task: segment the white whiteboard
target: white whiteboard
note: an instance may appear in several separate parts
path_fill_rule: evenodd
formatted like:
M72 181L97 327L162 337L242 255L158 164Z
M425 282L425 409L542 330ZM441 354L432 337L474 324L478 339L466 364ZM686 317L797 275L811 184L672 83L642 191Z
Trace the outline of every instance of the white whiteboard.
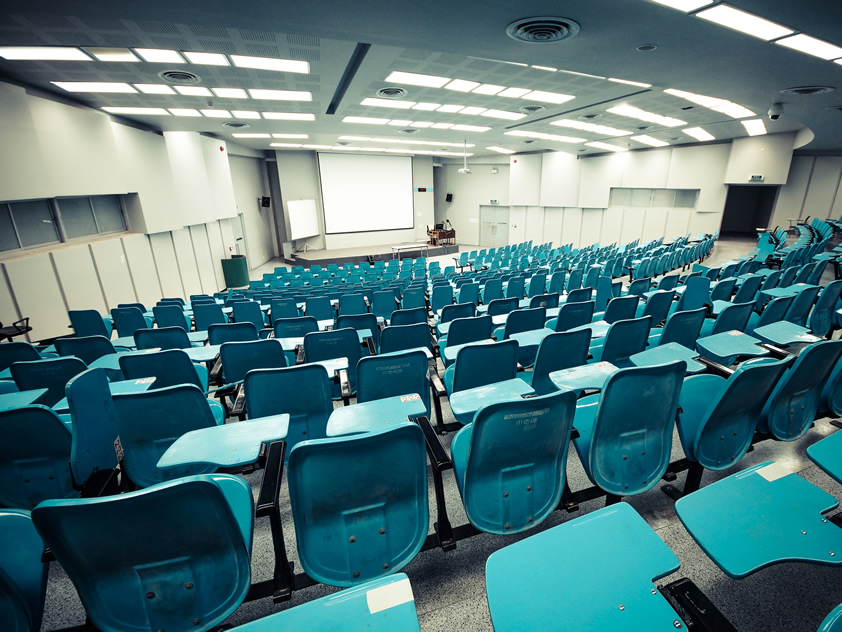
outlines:
M414 204L411 156L350 155L346 154L318 153L326 234L363 232L414 228Z
M288 216L290 228L290 240L301 239L319 235L321 231L319 227L316 204L316 200L294 200L287 203Z

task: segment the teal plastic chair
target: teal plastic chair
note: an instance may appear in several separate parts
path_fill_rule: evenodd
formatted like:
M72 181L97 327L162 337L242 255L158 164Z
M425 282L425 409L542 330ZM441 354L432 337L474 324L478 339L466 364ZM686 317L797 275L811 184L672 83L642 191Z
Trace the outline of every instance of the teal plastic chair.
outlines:
M76 337L103 336L110 339L113 327L112 323L104 318L97 310L90 309L86 310L69 310L68 315Z
M364 294L344 294L339 297L339 316L350 315L368 314L368 309L366 305Z
M30 509L45 499L73 497L79 495L74 489L68 462L71 452L71 432L54 411L44 406L34 405L0 412L0 502L3 506L15 508Z
M714 374L697 375L686 378L679 397L680 410L677 421L678 434L687 459L693 463L683 490L684 495L699 489L704 469L720 471L727 469L740 461L751 446L760 414L768 398L783 374L792 365L793 357L778 361L759 363L744 363L727 379Z
M573 441L585 471L591 481L612 496L626 496L640 494L654 487L665 473L669 463L679 395L686 368L684 360L654 366L621 369L609 377L600 394L580 399L577 407L574 425L581 435Z
M387 324L390 317L397 307L395 296L392 291L377 291L372 294L371 307L371 313L380 318Z
M818 632L842 632L842 604L840 604L829 613L818 629Z
M361 403L379 399L416 393L420 395L426 409L425 416L430 417L430 383L428 375L429 366L426 354L418 349L403 352L362 358L357 365L357 402Z
M371 333L371 337L374 345L375 352L380 349L381 339L381 331L377 324L376 315L368 313L360 313L362 314L344 315L338 315L336 323L336 329L351 328L357 331L363 330L367 330ZM367 345L361 347L366 356L369 352Z
M118 464L114 443L118 436L117 422L108 379L103 369L96 368L86 370L69 381L66 388L66 394L72 422L72 437L70 455L70 467L75 487L82 488L93 474L115 469Z
M28 342L18 341L10 341L0 345L0 372L6 369L16 362L40 361L42 357L34 346Z
M605 361L610 362L620 367L625 366L630 366L629 357L646 349L648 341L649 330L651 326L651 317L648 316L634 319L617 321L610 326L601 346L594 346L592 342L591 353L593 357L592 362Z
M752 334L756 328L784 320L786 314L794 299L793 295L773 299L765 306L760 314L755 312L751 314L748 325L746 326L745 333Z
M420 348L427 348L432 354L432 338L429 325L422 323L418 323L410 325L391 325L381 330L380 335L380 353L390 353Z
M491 301L503 298L502 285L502 280L498 278L496 279L490 279L485 282L481 294L481 300L484 305L488 305Z
M396 310L390 315L389 322L390 325L404 325L427 322L427 312L426 307L416 307L418 308Z
M421 308L426 308L426 304L425 291L423 287L414 288L410 287L405 290L401 302L401 309L405 310Z
M528 383L538 395L545 395L557 390L548 376L551 372L584 365L587 361L591 336L591 329L582 329L576 331L558 332L548 335L539 345L533 370L517 373L518 377Z
M232 314L234 322L249 322L253 324L258 331L262 330L267 324L259 303L255 301L238 301L232 304L233 309Z
M424 435L419 425L406 421L383 431L301 442L290 451L287 472L291 510L295 526L298 557L306 573L319 582L335 586L352 586L397 572L419 552L427 535L429 524L427 477L427 458Z
M760 275L752 275L751 277L745 278L734 296L731 300L735 304L740 303L751 302L755 300L761 284L764 280L764 277Z
M672 290L658 290L649 296L648 300L643 305L639 304L636 311L636 317L651 316L653 325L657 327L660 323L664 323L668 317L670 309L674 300L675 292Z
M444 386L449 396L456 392L482 386L517 377L518 342L514 340L506 340L495 343L464 347L460 350L454 363L445 370L443 377ZM456 416L458 422L465 424L470 423L473 419L462 416Z
M244 382L246 407L249 419L253 419L285 413L290 415L288 432L286 440L288 448L304 440L325 438L328 419L333 411L333 403L331 393L331 382L325 369L318 365L305 365L283 368L255 369L248 372Z
M206 631L223 622L244 601L250 586L250 562L253 528L253 502L250 486L240 477L218 474L182 478L138 491L100 498L43 502L32 513L32 519L40 534L75 586L90 619L102 632L122 632L146 630L166 630L170 632Z
M235 323L211 324L208 328L209 345L219 345L227 342L259 340L258 331L253 323L247 322Z
M193 314L195 322L196 331L208 331L212 325L221 324L227 324L228 320L222 310L222 306L213 302L208 303L193 303Z
M529 308L533 309L538 307L542 307L546 309L558 307L560 302L560 295L557 293L550 293L548 294L544 294L533 296L529 302Z
M807 326L808 317L818 296L820 288L819 286L807 288L798 293L794 298L783 319L803 327Z
M128 380L149 377L156 377L155 382L151 385L150 389L159 389L181 384L192 384L204 391L208 391L208 371L206 367L200 364L192 362L185 352L179 349L172 349L158 352L150 352L137 354L133 353L121 354L119 358L120 367L124 378Z
M697 276L686 279L685 288L681 294L677 302L673 303L670 308L670 313L678 311L691 311L712 304L710 296L710 287L711 283L709 278L701 276Z
M179 327L187 331L191 331L192 323L190 316L185 315L183 308L176 304L160 304L152 308L156 324L158 328L173 327Z
M151 328L154 319L144 316L144 310L134 306L131 307L118 307L111 310L114 326L117 331L118 337L132 337L137 330Z
M0 509L0 592L0 619L3 623L4 630L11 632L40 632L44 607L49 565L42 562L41 558L44 551L44 544L34 526L29 511L10 509Z
M288 366L287 359L279 341L271 339L245 342L231 342L222 344L220 348L220 358L222 365L223 377L225 384L231 384L243 381L248 371L255 369L272 368L280 368Z
M193 346L184 328L176 326L152 329L139 329L134 332L134 336L135 344L138 350L151 349L157 348L162 350L177 349L187 349Z
M341 358L347 359L348 367L348 377L352 395L356 393L357 379L355 368L361 357L361 348L357 332L350 328L321 332L309 333L304 336L304 351L306 363ZM331 384L332 399L341 399L341 384Z
M475 317L478 308L472 303L463 303L461 304L446 305L442 310L441 316L436 327L437 335L441 325L452 321L458 318L466 318Z
M280 630L329 630L333 632L355 632L359 630L370 632L421 632L410 582L405 574L397 573L391 576L381 578L283 610L235 628L236 632L276 632ZM381 597L389 599L380 601Z
M539 272L530 277L526 284L526 292L527 298L533 298L545 293L546 289L546 282L547 276L546 272Z
M287 298L283 299L275 298L271 300L270 307L271 321L273 325L278 318L295 318L300 316L297 306L296 300Z
M445 356L444 352L447 346L454 346L470 342L474 342L491 338L493 325L492 318L488 315L466 318L458 318L451 321L447 336L443 337L439 339L439 350L445 367L450 367L454 362L454 360L448 360Z
M87 369L87 365L80 359L73 357L64 357L38 360L29 362L14 362L10 368L12 376L20 391L46 388L47 392L38 399L36 403L51 407L65 397L65 387L71 378Z
M111 342L106 337L99 335L93 336L69 338L57 338L54 343L59 356L74 356L80 359L88 365L103 356L116 353L116 350Z
M836 280L829 283L822 290L809 317L808 323L809 327L813 334L822 337L827 337L834 328L834 318L836 306L842 292L842 280Z
M470 523L480 531L502 535L521 532L539 525L558 507L564 487L568 449L572 431L576 397L574 392L557 392L538 397L491 404L477 411L472 423L458 431L450 444L456 482Z
M791 369L781 377L762 410L758 423L758 431L765 433L769 433L777 439L785 441L793 441L804 435L809 429L818 411L824 386L842 355L842 339L814 343L803 350L796 360ZM757 364L765 360L754 360Z
M613 298L609 301L604 312L595 313L592 318L593 321L597 321L602 320L606 322L611 323L621 320L626 320L635 318L639 301L639 297L634 295Z
M491 300L487 305L486 315L493 316L508 314L518 309L519 300L513 297L511 298L499 298Z
M695 349L695 344L700 334L701 329L706 319L707 309L703 307L695 310L679 312L675 312L669 316L665 325L662 329L654 329L648 338L650 346L662 345L674 342L690 349Z
M194 465L164 469L157 469L157 463L172 443L181 436L190 431L222 424L212 412L210 403L199 388L191 384L184 384L144 392L113 395L112 399L117 421L118 432L123 452L122 464L124 472L134 484L140 487L147 487L183 476L214 472L216 466Z
M274 335L275 338L293 337L299 337L303 338L306 334L320 331L318 322L313 316L302 316L294 318L284 318L275 320L273 325ZM294 350L284 352L287 358L287 363L290 367L295 364L298 359Z
M706 318L702 325L701 329L698 336L700 338L734 330L739 331L744 331L748 324L754 305L754 301L750 301L743 303L736 303L727 306L717 315L715 319Z
M543 329L546 321L546 309L542 307L515 310L507 317L505 326L497 328L494 333L497 340L509 339L513 334ZM537 351L535 347L524 347L518 349L518 362L525 367L529 367L534 364Z
M595 303L589 300L584 302L566 303L560 306L559 310L559 314L557 318L548 320L546 327L557 332L565 331L591 323L593 318Z
M516 298L519 300L524 297L525 281L524 277L518 276L509 279L505 293L505 298Z

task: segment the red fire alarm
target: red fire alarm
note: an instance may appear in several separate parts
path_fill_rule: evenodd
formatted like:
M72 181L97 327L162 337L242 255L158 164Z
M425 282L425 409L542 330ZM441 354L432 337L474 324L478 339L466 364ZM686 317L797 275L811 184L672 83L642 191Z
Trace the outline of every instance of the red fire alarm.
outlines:
M220 146L220 148L219 148L221 152L224 152L225 150L224 146Z

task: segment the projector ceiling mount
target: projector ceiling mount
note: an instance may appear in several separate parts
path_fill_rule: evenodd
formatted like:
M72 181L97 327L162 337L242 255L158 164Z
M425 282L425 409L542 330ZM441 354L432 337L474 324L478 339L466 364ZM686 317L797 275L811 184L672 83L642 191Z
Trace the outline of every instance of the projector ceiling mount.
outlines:
M461 174L471 175L472 171L467 165L467 144L466 139L464 139L463 160L463 168L458 169L458 173Z

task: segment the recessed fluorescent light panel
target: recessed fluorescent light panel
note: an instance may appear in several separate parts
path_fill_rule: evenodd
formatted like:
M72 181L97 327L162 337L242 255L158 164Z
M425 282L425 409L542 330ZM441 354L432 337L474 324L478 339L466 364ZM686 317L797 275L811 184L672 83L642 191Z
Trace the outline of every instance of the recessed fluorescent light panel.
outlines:
M615 78L608 78L608 81L618 83L630 85L639 87L650 88L652 84L621 79Z
M270 134L266 133L234 133L231 135L235 138L248 139L260 139L271 138Z
M8 46L0 46L0 57L9 60L40 61L93 61L90 57L78 48L62 47L46 47L30 46L26 47Z
M729 102L725 104L711 108L715 111L725 114L734 118L742 118L754 116L754 112L738 104Z
M515 151L506 149L500 147L493 146L485 148L499 153L506 154L512 154L516 153Z
M547 140L559 142L571 143L575 144L585 142L586 139L537 132L533 132L518 130L514 130L516 131L505 132L504 135L523 137L534 138L543 140Z
M827 60L842 58L842 48L810 36L803 34L799 34L776 41L775 43L796 50Z
M380 138L374 137L364 137L344 135L337 139L341 141L368 142L374 142L392 144L408 144L423 145L445 147L473 147L476 145L469 143L468 144L436 141L425 141L413 139Z
M443 105L436 111L444 113L454 113L458 112L466 106L460 105L456 105L450 104L452 105Z
M213 97L213 95L207 88L198 86L175 86L175 89L181 94L187 96L209 97Z
M473 93L491 96L496 95L506 88L502 86L491 84L483 84L472 90Z
M561 104L566 102L575 98L575 96L556 93L541 91L532 91L520 97L524 99L555 104Z
M506 120L519 120L527 115L523 113L519 113L490 109L481 113L480 116L484 116L488 117L501 119Z
M770 21L726 5L721 4L694 14L698 17L747 34L767 41L792 34L792 30Z
M415 121L411 123L412 128L413 127L420 128L425 128L432 127L433 123L434 122L424 121Z
M105 62L141 62L129 49L121 48L110 48L88 47L87 51L95 56L97 60Z
M301 148L302 146L301 144L287 143L270 143L270 147L274 147L295 148Z
M432 111L438 109L442 105L437 103L422 102L420 103L415 103L412 107L412 109L420 110L425 111Z
M713 0L652 0L653 2L685 12L690 12L713 3Z
M445 89L457 91L462 92L469 92L481 85L479 82L465 80L459 79L455 79L444 86Z
M479 126L456 124L451 129L455 131L476 132L485 132L490 130L490 127Z
M700 141L710 141L716 138L701 127L695 127L693 128L688 128L683 130L683 132Z
M556 72L558 69L553 67L549 67L537 65L532 65L532 68L540 70L552 72Z
M201 114L198 110L190 108L169 108L170 113L176 116L185 117L201 117Z
M185 52L183 53L191 63L201 65L226 66L230 65L225 55L216 53L194 52Z
M386 99L372 98L364 98L360 105L378 107L385 107L399 109L410 109L416 102Z
M453 127L453 124L447 123L436 123L431 126L432 129L449 129Z
M249 89L249 93L253 99L273 100L296 101L303 101L307 102L312 101L312 93L308 91L271 90L267 89Z
M309 62L304 61L270 58L256 57L236 55L231 55L231 60L236 67L254 69L307 74L310 72L310 67Z
M497 97L498 96L512 98L519 98L532 91L528 89L510 87L498 93Z
M767 131L764 123L762 119L754 119L750 120L745 120L741 121L742 125L743 125L750 136L765 135Z
M111 93L138 93L131 85L124 83L100 82L50 82L55 85L69 92Z
M610 113L670 127L675 127L687 124L685 121L645 111L635 107L626 105L622 105L606 110Z
M135 88L146 94L154 94L173 95L177 93L169 86L161 84L133 84Z
M315 115L311 113L296 113L274 112L263 112L262 114L265 119L270 120L281 120L304 121L315 121Z
M310 137L306 134L289 134L280 133L276 134L272 134L272 138L283 139L306 139Z
M135 48L135 52L139 54L146 62L157 63L170 63L181 64L186 62L177 51L172 50L158 49Z
M654 147L664 147L670 145L667 142L659 140L647 135L639 135L635 136L630 136L631 139L644 144Z
M578 120L557 120L550 123L552 125L580 130L610 136L623 136L632 134L634 132L619 129Z
M406 72L394 71L384 81L426 87L440 88L449 83L452 79L441 77Z
M475 106L470 106L464 108L458 112L459 114L470 115L479 115L486 111L486 108Z
M205 117L214 118L231 118L231 114L226 110L202 109L201 112Z
M342 122L349 123L365 124L378 125L385 125L389 123L389 119L379 118L361 117L355 116L347 116L343 118Z
M109 106L105 107L102 107L103 110L113 114L134 115L169 115L168 111L162 108L127 107L114 107Z
M593 142L586 142L585 145L588 146L615 152L624 152L628 151L628 148L620 147L606 143L597 141Z
M242 111L232 110L233 116L238 119L252 119L252 120L261 118L259 112L253 111Z
M387 124L391 126L402 127L407 127L411 125L413 121L409 120L392 120Z
M239 88L210 88L217 97L222 98L245 99L249 97L244 90Z

